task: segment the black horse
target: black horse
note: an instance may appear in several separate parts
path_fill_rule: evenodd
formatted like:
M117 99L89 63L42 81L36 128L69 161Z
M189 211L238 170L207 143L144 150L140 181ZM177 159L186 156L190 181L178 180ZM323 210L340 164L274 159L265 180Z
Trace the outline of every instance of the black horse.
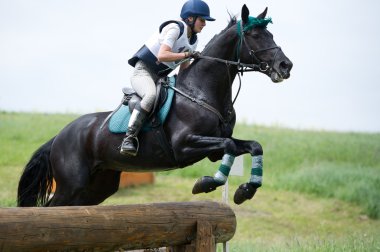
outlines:
M18 206L94 205L100 203L117 191L121 171L155 171L175 169L188 166L207 157L214 162L225 157L233 157L248 153L252 156L252 168L256 168L258 181L250 181L240 186L235 193L235 202L239 204L252 197L261 183L263 149L257 141L238 140L232 137L236 117L232 100L232 82L239 73L245 71L259 71L269 76L274 83L289 78L292 63L275 43L272 35L266 28L269 19L265 17L268 9L256 17L250 17L248 8L244 5L242 9L241 22L232 17L229 25L209 42L199 58L194 61L191 66L178 75L176 86L177 90L172 102L171 111L161 129L141 132L139 136L140 142L139 151L136 157L120 155L118 148L125 134L112 134L107 127L102 127L110 112L95 113L84 115L69 124L56 136L39 148L26 166L19 182L18 193ZM193 189L193 193L208 192L220 185L211 177L206 176L198 180ZM58 185L52 198L49 198L53 177Z

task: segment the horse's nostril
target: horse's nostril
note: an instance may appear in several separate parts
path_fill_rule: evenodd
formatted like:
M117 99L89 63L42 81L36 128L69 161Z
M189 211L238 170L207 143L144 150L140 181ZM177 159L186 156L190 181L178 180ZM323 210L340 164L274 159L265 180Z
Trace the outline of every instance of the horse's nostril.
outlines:
M290 71L293 65L292 62L288 61L282 61L279 66L280 66L280 67L281 70L285 70Z

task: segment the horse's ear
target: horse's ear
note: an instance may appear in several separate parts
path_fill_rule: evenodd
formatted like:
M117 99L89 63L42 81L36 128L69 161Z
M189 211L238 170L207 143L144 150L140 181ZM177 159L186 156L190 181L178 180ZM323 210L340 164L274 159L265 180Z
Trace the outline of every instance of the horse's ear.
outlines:
M268 7L266 7L264 11L262 12L264 13L259 14L257 17L257 18L262 19L264 19L265 18L267 13Z
M242 8L241 17L242 17L243 27L248 21L249 15L249 11L248 7L244 4Z

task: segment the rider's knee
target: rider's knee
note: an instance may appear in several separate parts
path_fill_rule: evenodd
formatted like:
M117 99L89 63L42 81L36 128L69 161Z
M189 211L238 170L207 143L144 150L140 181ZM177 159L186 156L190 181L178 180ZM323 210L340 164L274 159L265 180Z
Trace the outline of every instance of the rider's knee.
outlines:
M141 102L141 106L145 111L150 112L152 109L153 108L156 97L156 93L155 91L153 92L147 92L143 98Z

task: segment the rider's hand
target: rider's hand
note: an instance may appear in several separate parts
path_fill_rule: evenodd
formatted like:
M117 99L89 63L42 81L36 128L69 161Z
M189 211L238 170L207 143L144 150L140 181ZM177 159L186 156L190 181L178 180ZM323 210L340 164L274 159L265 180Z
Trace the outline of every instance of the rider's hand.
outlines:
M200 57L201 53L197 51L193 51L195 52L190 52L189 54L189 58L198 59Z

